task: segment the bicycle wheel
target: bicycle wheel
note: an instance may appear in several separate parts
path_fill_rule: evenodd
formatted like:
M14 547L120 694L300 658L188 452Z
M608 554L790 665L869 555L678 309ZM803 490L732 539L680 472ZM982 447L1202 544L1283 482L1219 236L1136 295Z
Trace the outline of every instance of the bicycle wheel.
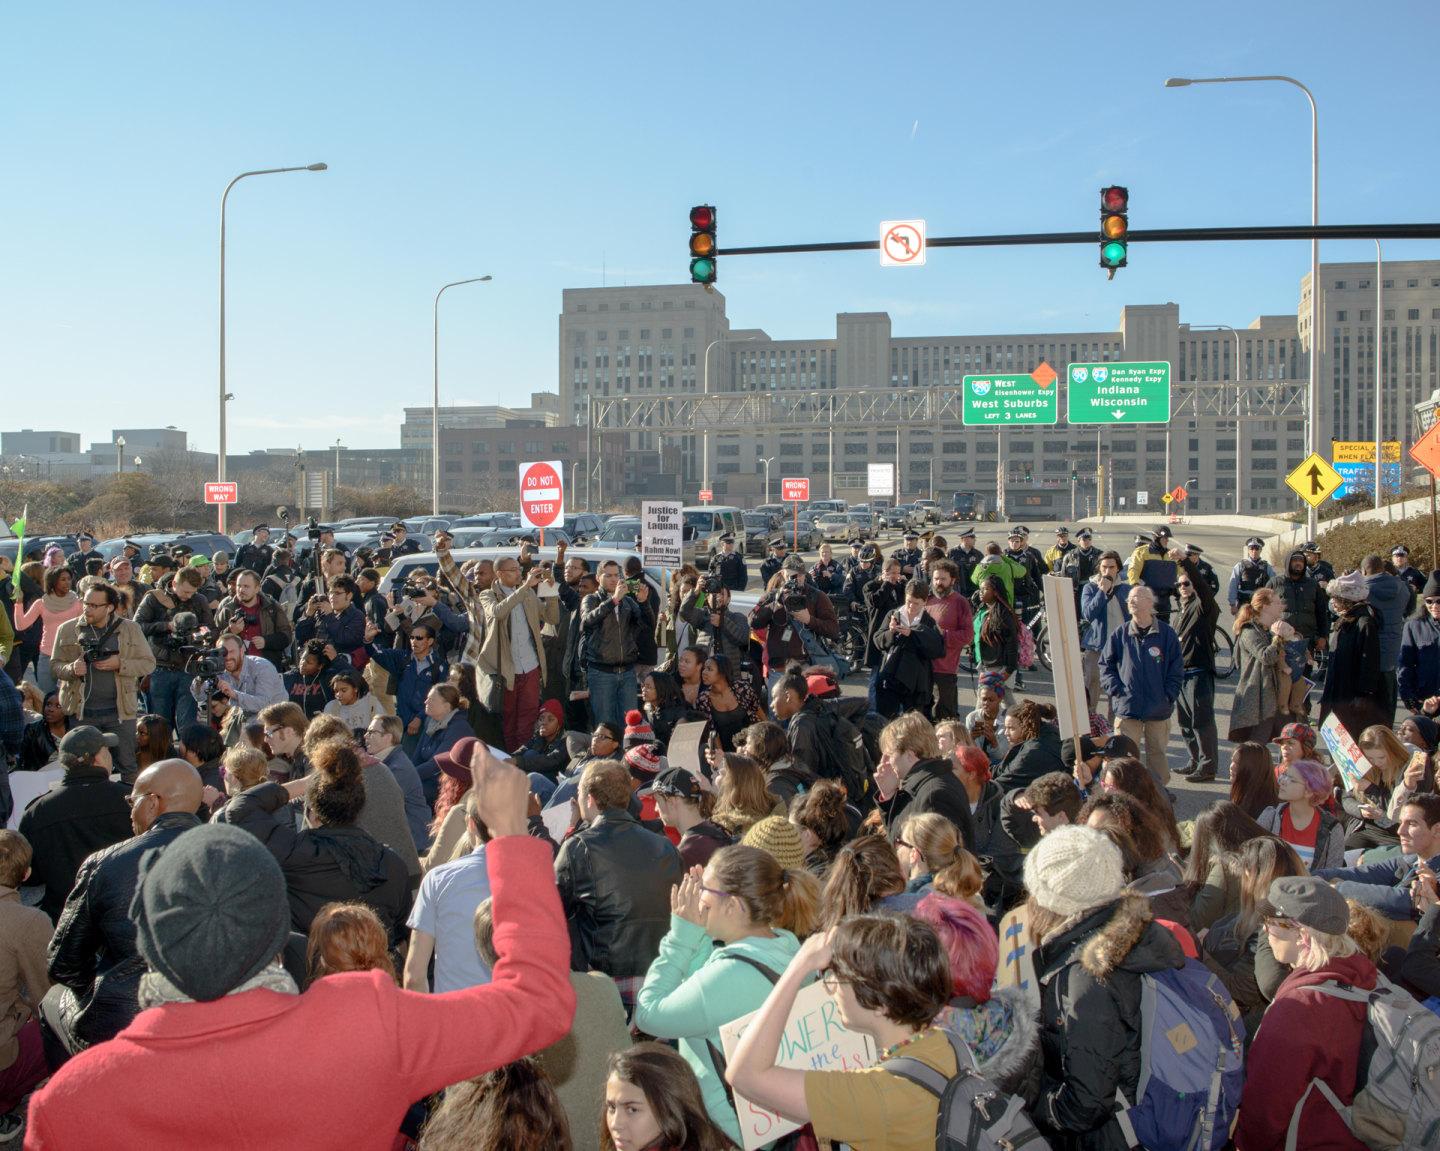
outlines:
M1053 663L1048 628L1042 618L1038 626L1039 630L1035 633L1036 657L1037 663L1047 671L1053 671Z
M851 623L841 627L835 641L835 647L847 660L853 669L858 667L863 663L866 646L866 637L859 624Z
M1237 670L1237 664L1234 654L1234 642L1231 633L1221 625L1217 625L1215 632L1215 672L1217 680L1227 679Z

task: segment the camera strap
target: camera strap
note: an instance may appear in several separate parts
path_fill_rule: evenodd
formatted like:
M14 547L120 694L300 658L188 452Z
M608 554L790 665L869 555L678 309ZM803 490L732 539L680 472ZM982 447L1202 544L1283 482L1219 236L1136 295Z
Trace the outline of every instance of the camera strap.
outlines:
M103 650L104 646L109 640L118 630L124 621L123 617L117 616L111 623L93 642L93 646L99 649Z

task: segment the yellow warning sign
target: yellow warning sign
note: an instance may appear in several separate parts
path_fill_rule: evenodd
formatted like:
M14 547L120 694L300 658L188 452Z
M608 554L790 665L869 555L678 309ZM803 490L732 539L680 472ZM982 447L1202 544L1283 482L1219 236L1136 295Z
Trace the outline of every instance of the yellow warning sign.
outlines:
M1287 485L1313 507L1317 507L1344 484L1344 478L1325 460L1318 454L1312 454L1287 477Z
M1174 496L1169 492L1165 492L1161 498L1163 503L1167 505L1174 501Z

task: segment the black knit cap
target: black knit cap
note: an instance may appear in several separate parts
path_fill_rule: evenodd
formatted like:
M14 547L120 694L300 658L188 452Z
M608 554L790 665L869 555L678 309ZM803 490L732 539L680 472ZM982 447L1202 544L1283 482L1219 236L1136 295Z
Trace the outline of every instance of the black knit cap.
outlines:
M137 926L137 948L147 963L195 1001L214 1001L256 975L282 952L291 930L284 875L272 855L252 834L227 824L208 824L186 831L164 848L147 851L141 861L140 882L128 913Z

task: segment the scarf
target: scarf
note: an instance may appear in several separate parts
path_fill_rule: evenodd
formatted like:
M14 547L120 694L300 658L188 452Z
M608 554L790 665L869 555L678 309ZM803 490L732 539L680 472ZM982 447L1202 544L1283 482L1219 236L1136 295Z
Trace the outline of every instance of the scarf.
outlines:
M437 720L427 717L424 727L424 735L433 736L444 730L455 716L459 714L458 709L450 711L443 719Z
M73 608L79 600L75 590L70 590L63 596L45 593L42 598L43 611L50 614L62 614Z
M138 996L141 1010L168 1004L196 1002L160 972L150 970L142 977ZM300 994L299 989L291 976L278 962L273 962L250 979L226 992L226 997L257 989L263 989L282 994Z

